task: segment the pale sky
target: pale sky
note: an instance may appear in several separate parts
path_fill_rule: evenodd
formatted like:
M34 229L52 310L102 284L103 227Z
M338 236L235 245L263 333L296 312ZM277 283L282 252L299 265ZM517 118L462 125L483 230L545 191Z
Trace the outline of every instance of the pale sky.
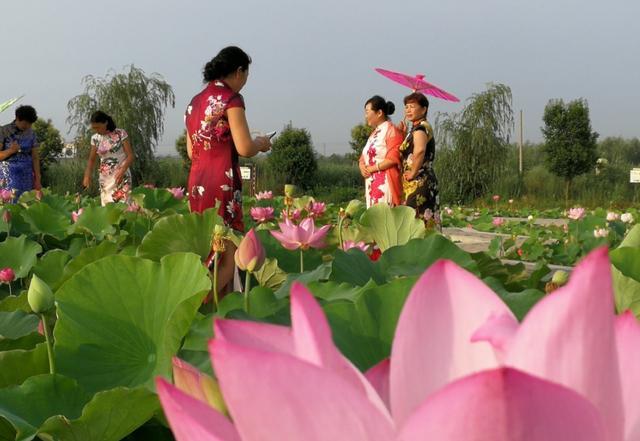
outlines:
M363 103L375 93L396 102L398 121L403 97L410 91L373 72L375 67L425 75L427 79L464 100L483 90L487 82L500 82L512 87L514 113L524 109L525 140L540 141L543 109L550 98L589 100L593 128L602 136L640 137L640 94L640 0L553 0L373 1L242 0L231 2L185 0L177 1L128 0L92 1L68 0L1 1L3 58L0 64L0 101L25 93L22 104L33 104L43 118L51 118L68 140L66 103L82 91L81 78L86 75L104 76L111 68L120 71L131 62L148 73L159 72L174 89L177 107L166 112L165 136L157 153L174 153L173 145L183 128L183 111L192 96L202 88L201 67L223 47L232 44L242 47L253 59L249 81L243 92L251 130L264 131L279 129L288 122L309 129L318 153L346 153L351 127L363 120ZM463 106L433 99L429 113L459 111ZM10 121L12 109L0 115L0 124Z

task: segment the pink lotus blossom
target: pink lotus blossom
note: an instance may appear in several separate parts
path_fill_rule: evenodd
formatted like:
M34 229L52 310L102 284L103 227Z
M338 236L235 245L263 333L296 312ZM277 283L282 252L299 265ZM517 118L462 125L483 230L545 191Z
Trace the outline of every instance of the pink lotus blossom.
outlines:
M346 251L353 248L357 248L361 250L366 253L368 251L369 247L364 241L355 242L351 240L345 240L343 243L343 250Z
M71 216L73 223L75 223L79 220L78 219L82 214L84 210L83 208L79 208L78 210L74 211L72 211Z
M175 187L173 188L167 188L167 192L168 191L172 194L174 198L179 199L183 199L185 195L185 191L183 187Z
M132 202L128 204L126 210L128 212L139 212L141 209L140 204L139 206L136 202Z
M315 219L316 219L323 215L326 209L326 204L323 202L312 202L309 204L308 213L309 211L309 216Z
M257 200L271 200L273 197L273 192L271 191L260 191L262 192L258 192L255 196Z
M5 203L10 203L13 201L14 195L14 191L6 188L2 188L1 190L0 188L0 202Z
M300 249L305 250L309 248L325 248L325 238L331 225L325 225L317 230L313 219L309 217L301 221L299 225L293 224L289 219L285 218L284 222L279 223L280 231L271 231L272 235L279 240L283 247L290 250L295 250Z
M630 213L625 213L621 215L621 221L625 223L633 223L634 219L633 215Z
M509 441L636 441L640 435L640 370L636 369L640 361L640 325L630 312L618 317L614 315L610 265L605 248L589 254L575 269L569 283L543 298L519 324L504 302L479 279L448 260L434 263L413 286L398 320L389 360L384 360L363 375L337 350L323 309L303 286L294 282L291 292L291 328L258 322L215 320L215 339L210 342L211 359L230 418L189 391L184 391L159 377L157 388L164 411L178 441L308 441L359 440L363 441L474 440Z
M606 238L608 235L608 230L605 228L596 228L593 233L595 238Z
M444 211L447 216L452 216L454 212L450 207L446 207L445 206Z
M505 219L501 217L494 217L492 221L493 226L498 227L499 227L505 224Z
M494 202L498 202L500 200L501 196L496 194L492 196L492 198Z
M608 212L606 218L606 220L610 222L618 220L620 217L621 216L617 213L613 212Z
M7 267L0 270L0 283L7 284L8 284L15 280L15 273L13 269L9 267Z
M242 240L236 250L234 257L236 265L240 270L252 272L257 271L261 268L265 260L265 250L255 233L254 229L252 227Z
M585 209L581 207L574 207L576 208L571 208L568 213L568 218L572 219L573 220L578 220L583 219L586 213Z
M302 210L298 209L294 209L296 210L291 211L289 215L287 215L287 211L282 209L281 216L283 219L287 219L287 218L293 221L299 221L302 217Z
M252 207L250 210L250 214L253 219L257 222L262 223L266 222L274 218L274 207Z

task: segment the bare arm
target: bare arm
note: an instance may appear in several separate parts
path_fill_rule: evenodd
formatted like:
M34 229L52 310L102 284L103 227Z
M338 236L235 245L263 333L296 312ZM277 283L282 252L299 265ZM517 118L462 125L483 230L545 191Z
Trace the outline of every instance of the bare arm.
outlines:
M193 147L191 139L187 131L186 139L187 151L188 158L191 160L192 158Z
M92 172L94 168L97 154L97 148L93 144L90 148L90 151L86 169L85 170L83 181L83 187L88 188L91 184L91 178Z
M411 169L410 171L405 172L404 176L406 180L411 180L415 178L423 164L425 156L428 139L427 134L422 131L415 131L413 135L413 159Z
M15 141L10 144L10 145L8 149L0 151L0 160L4 160L10 157L19 151L19 147L18 143Z
M34 190L41 190L41 172L40 165L39 148L33 148L31 153L32 157L32 161L34 174Z
M386 159L383 160L378 162L377 165L367 166L366 168L369 173L373 173L379 171L384 171L396 165L393 161Z
M233 140L238 154L244 157L252 157L261 152L265 152L269 150L271 146L270 141L268 137L258 137L252 140L246 118L244 107L233 107L226 110Z
M115 176L115 180L118 185L123 179L127 171L135 159L129 139L125 139L123 142L123 147L126 157L124 161L119 165L118 170Z

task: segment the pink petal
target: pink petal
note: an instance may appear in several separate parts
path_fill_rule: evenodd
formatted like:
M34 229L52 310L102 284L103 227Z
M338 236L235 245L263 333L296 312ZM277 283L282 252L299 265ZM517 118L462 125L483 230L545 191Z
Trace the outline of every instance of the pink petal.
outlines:
M603 418L591 403L572 390L509 368L503 368L483 372L466 377L451 384L428 398L408 420L397 440L404 441L450 441L454 440L479 441L607 441Z
M169 422L174 435L177 441L242 441L231 422L221 414L200 401L186 394L159 377L156 381L157 391L165 414Z
M390 385L389 381L390 369L390 359L387 358L368 370L365 374L366 378L377 392L387 407L390 408Z
M201 372L193 366L177 357L173 357L172 361L173 367L173 377L175 386L192 397L199 400L224 414L228 413L222 396L219 387L212 377Z
M482 343L474 343L470 341L473 334L492 314L511 314L506 305L481 280L449 261L438 261L426 271L413 288L404 306L398 322L392 349L390 378L392 415L397 424L402 424L406 419L427 396L454 379L485 369L499 366L492 346Z
M281 244L284 248L291 250L295 250L299 248L300 244L296 242L290 237L280 232L271 230L270 232Z
M640 323L629 311L616 318L615 326L618 356L622 386L622 393L624 406L625 426L625 440L636 440L640 439Z
M311 242L313 234L315 230L315 225L313 219L308 217L301 221L298 227L298 239L301 243L305 244L309 244Z
M471 341L475 342L487 341L492 345L498 359L502 362L505 358L511 343L518 329L519 325L516 318L511 313L507 314L502 313L500 314L492 314L483 325L472 334Z
M262 352L238 346L224 341L214 340L210 344L214 367L237 429L243 440L278 441L334 441L338 440L361 441L388 441L393 439L393 426L362 393L338 375L285 354Z
M590 253L574 270L568 284L543 299L528 313L511 345L506 364L573 389L587 398L600 410L611 433L609 438L614 441L621 440L624 425L621 387L614 329L614 307L610 265L606 248L601 248Z
M245 321L217 319L214 324L214 332L216 339L230 342L237 345L264 351L294 354L295 350L291 329L287 327L264 323Z
M325 247L325 238L327 233L331 226L332 225L326 225L315 231L310 240L309 245L314 248L321 248Z

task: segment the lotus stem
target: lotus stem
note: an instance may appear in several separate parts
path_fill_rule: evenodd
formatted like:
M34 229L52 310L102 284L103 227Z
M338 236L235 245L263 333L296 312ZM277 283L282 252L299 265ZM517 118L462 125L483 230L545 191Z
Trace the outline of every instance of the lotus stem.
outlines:
M218 310L219 303L218 288L217 284L218 282L218 252L214 252L213 261L213 297L216 310Z
M303 273L304 271L304 264L303 255L303 251L304 250L300 249L300 273Z
M344 246L342 229L343 225L344 217L342 216L339 217L338 225L339 245L341 250L344 250Z
M244 294L244 308L246 313L249 314L250 310L249 294L250 288L250 281L251 273L248 271L246 271L245 279Z
M49 362L50 374L55 374L56 372L55 361L53 351L53 343L51 338L49 325L45 314L40 314L41 319L43 324L43 328L45 336L47 346L48 358Z

